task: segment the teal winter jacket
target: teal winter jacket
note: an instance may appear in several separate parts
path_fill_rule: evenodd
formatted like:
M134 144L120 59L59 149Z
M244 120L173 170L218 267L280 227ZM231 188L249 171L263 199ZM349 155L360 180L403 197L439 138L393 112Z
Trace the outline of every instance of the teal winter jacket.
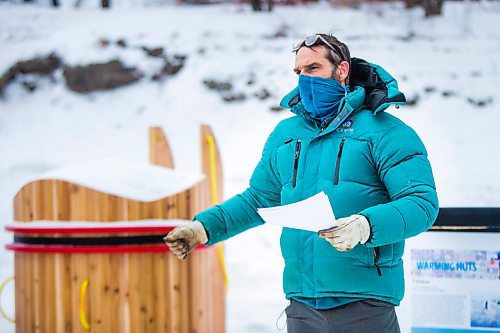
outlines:
M399 91L395 80L381 67L357 58L352 58L350 85L352 91L344 97L337 112L329 119L320 124L306 113L296 88L282 100L282 106L291 109L295 116L281 121L272 132L264 147L261 159L255 169L246 190L222 203L200 213L194 217L203 224L207 232L210 245L219 242L265 222L257 214L257 208L289 204L305 199L323 191L327 194L337 219L360 213L368 218L371 228L369 241L346 252L339 252L314 232L283 228L280 244L285 263L283 285L286 297L355 297L380 299L398 305L404 295L404 283L402 258L405 239L416 235L430 228L437 217L438 201L432 172L424 145L414 131L397 118L383 111L392 104L405 104L405 97Z

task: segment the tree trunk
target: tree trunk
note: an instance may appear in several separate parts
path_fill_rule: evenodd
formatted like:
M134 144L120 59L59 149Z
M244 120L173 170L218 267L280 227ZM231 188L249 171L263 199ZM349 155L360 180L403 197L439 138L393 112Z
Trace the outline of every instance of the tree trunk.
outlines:
M268 10L269 11L271 12L273 9L273 0L267 0Z
M442 4L443 0L423 0L423 4L425 11L425 16L427 17L437 15L441 15L442 11Z
M262 9L262 1L260 0L251 0L251 4L252 4L253 11L261 11Z

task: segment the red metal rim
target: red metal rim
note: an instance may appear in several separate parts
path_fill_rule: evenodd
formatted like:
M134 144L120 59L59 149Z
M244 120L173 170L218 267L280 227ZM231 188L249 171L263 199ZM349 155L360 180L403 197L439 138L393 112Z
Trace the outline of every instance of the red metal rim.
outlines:
M155 253L170 252L169 248L165 245L161 244L153 245L137 245L115 246L45 246L21 244L10 244L6 245L6 249L15 251L16 252L45 253L86 253L90 254L95 253ZM194 250L208 249L210 246L200 245Z
M28 234L91 234L114 233L154 233L156 232L167 233L174 229L177 226L126 226L114 227L110 226L102 227L53 227L41 228L37 227L11 226L7 225L5 229L10 232Z

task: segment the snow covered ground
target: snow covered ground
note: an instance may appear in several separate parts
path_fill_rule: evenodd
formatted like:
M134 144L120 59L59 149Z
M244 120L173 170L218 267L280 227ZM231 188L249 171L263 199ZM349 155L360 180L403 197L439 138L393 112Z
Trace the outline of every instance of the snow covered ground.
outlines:
M68 1L63 1L63 8L56 10L40 5L24 5L0 4L0 74L17 61L56 52L67 64L76 65L119 59L128 65L138 67L149 76L162 66L158 59L148 58L135 46L164 47L168 55L187 54L186 65L178 74L159 83L144 79L135 84L112 91L83 94L71 93L65 86L61 71L55 72L55 80L41 79L35 92L25 91L19 79L8 87L0 105L0 247L10 242L12 236L3 230L3 225L12 222L12 199L19 187L29 179L53 168L76 162L102 158L122 158L144 162L148 159L147 129L152 125L162 125L170 141L177 167L187 171L198 171L198 132L200 123L211 124L220 144L225 177L225 198L243 190L260 155L264 140L277 122L291 114L269 110L296 84L291 47L297 40L315 32L332 32L350 46L352 55L381 65L398 79L401 89L416 105L390 110L417 130L428 148L439 192L441 206L500 206L500 157L497 146L499 140L500 104L498 93L500 78L500 31L495 23L500 19L500 4L496 3L445 3L443 16L425 20L421 9L404 11L401 4L369 5L358 10L333 8L326 3L296 7L278 7L271 13L252 13L248 5L183 6L163 5L150 1L144 5L122 1L109 11L103 12L90 3L75 11ZM279 229L263 225L226 242L229 281L228 305L228 333L276 332L275 321L287 303L281 290L281 272L283 264L279 250ZM203 83L205 79L230 80L237 91L247 94L246 101L227 103L215 92L208 90ZM13 274L13 254L0 249L0 281ZM7 313L13 314L13 287L8 285L1 300ZM110 40L125 39L131 47L123 48L113 45L103 49L97 44L102 37ZM260 100L252 95L264 88L273 93L271 98ZM13 326L0 317L0 333L14 332ZM286 31L285 37L271 38L277 31ZM485 101L484 107L474 106L479 101Z

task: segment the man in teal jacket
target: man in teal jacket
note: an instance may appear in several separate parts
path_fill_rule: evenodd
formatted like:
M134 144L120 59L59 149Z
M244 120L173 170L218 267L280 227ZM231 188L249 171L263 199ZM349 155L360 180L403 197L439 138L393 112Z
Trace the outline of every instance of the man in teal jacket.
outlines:
M296 115L280 122L270 135L264 147L261 159L251 177L248 189L224 202L196 215L191 225L174 229L164 240L178 258L184 259L192 249L200 244L214 244L263 223L257 212L257 208L290 204L310 197L322 191L328 196L337 220L336 227L316 233L283 227L281 239L281 248L285 263L283 282L286 298L292 301L286 310L288 332L400 332L393 305L399 305L404 293L403 262L404 240L429 229L437 217L438 201L432 172L425 147L415 132L400 120L383 111L393 104L397 106L405 104L405 97L398 89L397 82L381 67L358 58L351 58L347 46L331 35L315 34L298 43L296 48L295 71L299 76L299 85L281 101L281 105Z

